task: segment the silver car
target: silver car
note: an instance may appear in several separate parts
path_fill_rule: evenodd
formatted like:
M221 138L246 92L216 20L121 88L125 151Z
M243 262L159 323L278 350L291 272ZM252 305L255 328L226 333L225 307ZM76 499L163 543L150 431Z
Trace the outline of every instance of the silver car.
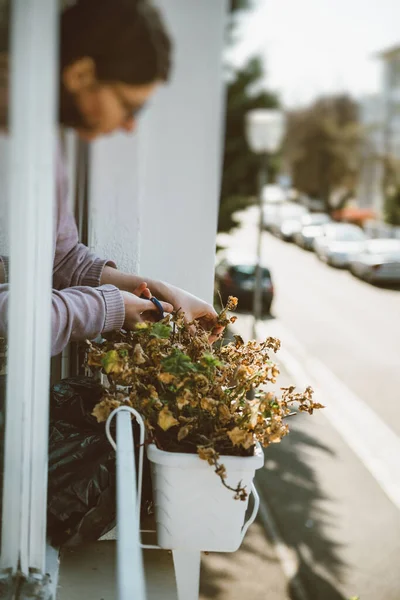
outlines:
M367 237L361 228L354 225L342 223L334 223L323 226L322 230L322 235L314 240L314 249L318 257L323 261L332 266L340 268L347 268L352 260L356 258L360 253L364 251Z
M264 227L276 235L280 235L280 228L282 223L287 220L297 220L299 219L308 212L306 208L298 204L289 202L274 206L268 205L264 207Z
M365 250L350 262L350 270L354 275L371 283L400 283L400 240L390 239L376 239L367 241Z
M332 221L329 215L325 213L312 213L303 217L302 218L300 227L293 236L294 241L301 247L308 250L312 250L314 241L318 236L322 235L322 227Z

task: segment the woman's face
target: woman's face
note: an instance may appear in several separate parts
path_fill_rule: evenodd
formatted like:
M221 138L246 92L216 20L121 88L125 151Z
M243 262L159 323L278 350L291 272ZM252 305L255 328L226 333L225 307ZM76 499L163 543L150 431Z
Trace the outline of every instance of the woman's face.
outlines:
M132 131L135 126L137 115L160 84L157 81L142 85L133 85L115 82L105 83L98 81L95 75L95 66L91 58L83 58L65 69L62 75L62 82L60 100L60 118L62 123L75 129L80 136L87 141L91 141L101 135L109 134L117 130Z

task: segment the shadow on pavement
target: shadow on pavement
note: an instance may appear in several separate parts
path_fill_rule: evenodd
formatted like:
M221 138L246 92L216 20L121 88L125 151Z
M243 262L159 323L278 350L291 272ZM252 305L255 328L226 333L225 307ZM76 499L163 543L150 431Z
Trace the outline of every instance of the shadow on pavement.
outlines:
M382 289L396 291L400 292L400 283L395 283L391 284L387 283L374 283L373 286L379 289Z
M329 533L335 521L335 515L329 510L329 499L322 492L315 472L308 462L307 455L311 452L320 452L333 456L332 450L313 437L292 426L290 435L279 444L271 446L265 450L265 467L257 472L256 483L260 495L266 499L269 511L286 545L297 553L299 564L298 574L289 582L285 581L268 532L262 529L260 521L251 527L238 553L221 555L214 554L202 564L201 590L203 599L233 600L246 597L251 600L347 600L339 590L345 574L345 565L340 558L341 546L330 537ZM257 527L259 536L264 537L264 544L257 544ZM299 592L299 582L306 595Z
M264 496L277 527L286 545L297 553L300 566L296 579L300 582L308 600L345 600L339 589L345 574L345 565L340 557L341 546L330 537L329 533L334 527L335 515L329 508L329 499L322 492L314 469L308 464L307 455L311 452L320 452L333 456L332 450L315 438L303 432L293 424L290 435L279 444L265 449L265 467L257 473L256 481L260 494ZM295 580L289 586L290 596L294 600L303 600L296 590Z

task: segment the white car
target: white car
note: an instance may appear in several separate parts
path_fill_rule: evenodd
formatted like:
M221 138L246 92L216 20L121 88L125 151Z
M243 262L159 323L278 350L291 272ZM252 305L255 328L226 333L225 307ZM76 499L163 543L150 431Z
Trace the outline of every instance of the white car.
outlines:
M269 184L264 187L262 191L262 198L264 204L277 204L284 203L287 198L287 194L284 189L280 186L275 184Z
M354 225L342 223L332 223L322 227L322 235L318 237L314 240L314 249L318 257L323 261L332 266L342 268L347 268L352 260L358 255L365 250L367 237L360 227Z
M299 220L300 218L308 213L306 208L296 203L283 203L285 204L276 205L273 211L270 211L270 206L264 206L264 226L274 234L279 235L280 233L280 228L282 223L287 220ZM267 209L269 211L267 215Z
M296 218L285 219L282 223L280 227L279 237L286 241L294 241L305 248L302 242L303 238L302 233L304 228L313 227L320 227L331 222L331 219L329 215L325 213L306 213Z
M392 239L375 239L367 241L364 251L350 262L350 270L354 275L371 283L400 283L400 240Z
M305 225L301 230L294 235L294 240L296 244L303 248L307 250L313 250L314 244L315 239L323 235L323 227L328 224L332 222L330 217L325 213L315 213L310 215L310 217L314 217L310 224Z

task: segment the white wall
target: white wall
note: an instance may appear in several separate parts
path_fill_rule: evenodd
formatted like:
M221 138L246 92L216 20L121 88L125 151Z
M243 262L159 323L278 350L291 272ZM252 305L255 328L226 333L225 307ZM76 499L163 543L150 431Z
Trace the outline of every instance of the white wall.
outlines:
M218 200L220 183L223 102L222 61L226 3L222 0L158 0L175 43L174 68L170 84L158 93L150 112L142 125L145 138L142 206L141 269L143 273L167 280L209 300L212 296Z
M89 235L89 245L99 256L114 260L120 269L129 272L138 272L139 268L140 233L140 207L139 203L140 167L138 156L138 136L130 136L122 134L118 134L103 139L92 145L90 170L91 174L89 190L90 204Z
M9 251L9 244L8 231L9 227L8 216L8 211L9 207L8 202L9 165L9 139L4 135L0 134L0 215L0 254L8 255Z
M223 86L222 81L222 58L226 9L226 0L158 0L174 40L174 67L171 83L159 91L142 118L137 133L131 137L121 134L97 142L92 149L90 199L91 205L90 246L100 255L114 259L122 269L170 281L208 300L212 300L215 245L221 162Z

